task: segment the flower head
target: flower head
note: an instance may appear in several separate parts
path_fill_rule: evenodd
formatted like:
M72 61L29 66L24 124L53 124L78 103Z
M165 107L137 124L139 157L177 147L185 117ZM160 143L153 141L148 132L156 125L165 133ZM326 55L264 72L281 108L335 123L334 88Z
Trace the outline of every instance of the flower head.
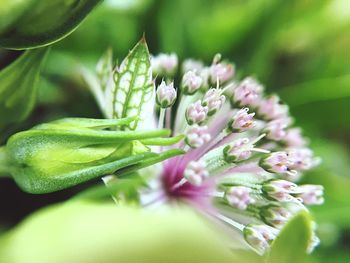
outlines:
M160 170L153 171L155 184L150 184L147 189L137 189L140 195L141 205L148 207L150 202L142 203L144 199L154 199L152 203L170 203L179 202L188 204L210 218L241 231L247 243L260 253L264 253L278 234L281 227L300 209L306 210L306 205L322 204L323 200L323 187L313 185L300 185L296 182L303 173L318 164L319 160L314 157L298 127L294 127L287 105L281 103L277 95L265 96L263 87L255 79L248 77L240 81L234 78L234 67L232 63L222 61L220 56L215 56L212 64L207 66L196 60L185 60L181 67L184 74L177 74L177 55L162 55L153 58L152 63L154 77L167 75L167 84L156 78L155 82L159 84L156 101L163 108L159 110L159 128L168 127L174 136L183 136L184 140L173 145L159 147L162 149L180 149L184 151L183 155L166 160ZM182 88L177 98L172 83ZM149 179L149 173L143 177ZM143 176L143 170L138 173Z

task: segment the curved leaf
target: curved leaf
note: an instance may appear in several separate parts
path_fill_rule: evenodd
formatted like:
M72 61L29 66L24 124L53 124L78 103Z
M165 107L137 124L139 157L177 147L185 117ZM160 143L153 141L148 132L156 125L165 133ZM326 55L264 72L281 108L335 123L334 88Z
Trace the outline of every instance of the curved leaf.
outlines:
M40 67L44 59L48 49L37 49L35 50L27 51L18 59L0 72L0 130L9 124L21 121L26 118L34 107L37 94Z
M39 0L15 1L10 1L6 0L5 3L1 3L0 13L1 17L0 22L4 21L7 23L0 26L0 46L12 49L24 49L47 45L57 41L72 32L101 0L55 0L45 1Z
M273 242L271 250L267 258L267 263L293 263L297 262L300 263L305 262L307 251L308 246L311 239L311 233L312 233L310 216L306 212L302 212L294 217L282 230L274 242Z

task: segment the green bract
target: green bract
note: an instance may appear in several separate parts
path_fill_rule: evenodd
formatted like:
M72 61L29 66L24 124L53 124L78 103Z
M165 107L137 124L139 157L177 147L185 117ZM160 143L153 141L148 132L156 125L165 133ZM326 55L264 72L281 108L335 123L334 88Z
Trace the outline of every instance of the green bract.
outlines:
M182 153L182 150L172 150L158 154L152 152L147 145L166 145L178 142L183 137L167 138L162 138L169 135L169 130L143 131L116 131L108 130L104 128L119 127L129 124L137 119L134 117L112 120L78 119L80 118L64 119L36 126L30 130L18 133L10 137L5 149L6 155L6 165L17 183L23 190L32 193L47 193L70 187L94 178L106 175L131 173L138 169Z
M113 71L112 51L108 50L98 63L97 68L97 75L85 70L82 72L86 83L96 98L103 114L108 118L123 118L138 115L140 119L123 126L124 129L134 130L143 126L152 115L154 108L154 84L152 78L152 72L150 60L150 56L146 42L143 37L118 67Z
M27 51L18 59L0 72L0 132L7 124L18 122L24 120L29 114L34 107L37 94L40 68L48 49L43 49L39 49Z
M0 7L0 46L13 49L23 49L47 45L59 40L73 31L101 0L52 0L48 1L36 0L2 0Z

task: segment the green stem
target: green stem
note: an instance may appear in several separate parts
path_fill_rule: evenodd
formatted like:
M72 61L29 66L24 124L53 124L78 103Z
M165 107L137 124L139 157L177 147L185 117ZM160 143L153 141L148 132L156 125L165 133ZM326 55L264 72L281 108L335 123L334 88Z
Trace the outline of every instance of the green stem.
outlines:
M7 147L4 146L0 147L0 178L3 177L10 177L10 165L9 165L6 153L6 148Z

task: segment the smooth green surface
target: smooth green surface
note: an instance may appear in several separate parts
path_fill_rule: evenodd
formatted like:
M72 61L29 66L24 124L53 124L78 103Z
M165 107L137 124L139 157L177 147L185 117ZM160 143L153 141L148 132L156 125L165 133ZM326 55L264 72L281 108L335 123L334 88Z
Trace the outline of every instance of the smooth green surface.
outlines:
M288 222L281 231L277 238L273 241L271 249L267 257L266 263L296 263L294 262L302 263L306 261L307 250L311 237L311 224L310 215L305 212L301 212Z
M178 208L166 209L158 212L143 210L131 207L117 207L111 203L105 204L74 201L62 205L58 205L39 211L0 239L0 262L17 263L107 263L122 262L133 263L162 262L173 263L194 262L209 263L218 262L222 263L229 262L245 262L229 249L226 236L222 234L220 230L211 228L209 224L204 221L198 216L189 210Z
M0 22L4 21L7 23L0 25L0 46L13 49L24 49L47 45L59 40L73 31L101 0L55 0L45 1L41 0L13 1L0 2Z

